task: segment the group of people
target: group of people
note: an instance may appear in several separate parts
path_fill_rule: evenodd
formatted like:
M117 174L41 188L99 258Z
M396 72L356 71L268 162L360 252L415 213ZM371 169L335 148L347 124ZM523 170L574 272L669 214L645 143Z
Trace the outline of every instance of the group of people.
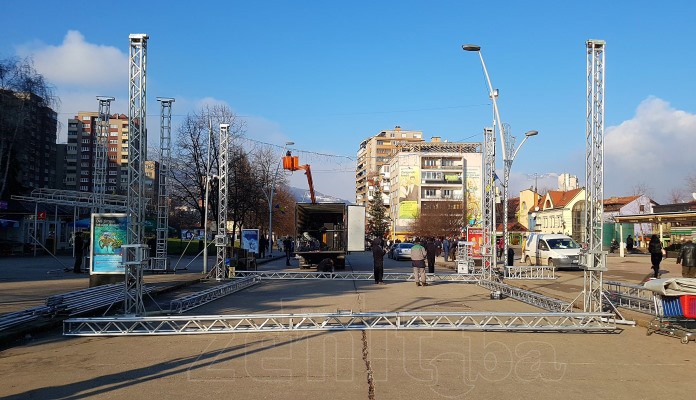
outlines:
M676 259L676 264L681 264L682 268L681 275L685 278L696 278L696 243L693 242L694 236L689 236L682 245ZM666 252L657 234L653 234L648 245L648 251L651 257L651 266L654 278L659 278L659 270L662 259L666 257ZM627 241L627 248L628 246L628 239Z
M417 286L427 286L425 271L427 262L428 273L435 273L435 257L443 253L446 262L451 249L450 242L447 238L441 240L429 237L426 241L416 237L413 241L414 245L411 248L411 261ZM382 238L376 238L372 240L371 249L373 257L374 274L375 284L384 284L383 280L384 268L384 257L387 246Z

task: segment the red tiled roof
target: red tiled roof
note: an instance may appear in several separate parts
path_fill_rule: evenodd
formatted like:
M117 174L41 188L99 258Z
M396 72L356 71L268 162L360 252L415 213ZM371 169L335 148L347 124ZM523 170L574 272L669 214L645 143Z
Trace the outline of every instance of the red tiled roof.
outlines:
M580 188L567 191L549 191L546 197L543 198L542 205L546 203L546 199L550 198L552 204L552 208L562 208L575 197L576 197L579 192L583 190L582 188Z
M635 195L633 196L615 197L611 197L607 199L604 199L603 203L605 207L611 205L616 205L623 206L635 200L641 196L639 195Z

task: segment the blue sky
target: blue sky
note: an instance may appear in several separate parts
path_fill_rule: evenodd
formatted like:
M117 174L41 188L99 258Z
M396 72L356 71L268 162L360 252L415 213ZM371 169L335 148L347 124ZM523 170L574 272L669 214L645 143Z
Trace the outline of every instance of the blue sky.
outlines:
M247 122L247 137L281 146L291 140L299 150L345 157L314 157L308 153L302 163L312 164L317 191L348 199L354 199L354 162L360 141L395 125L452 141L482 141L482 128L492 124L492 109L478 55L461 50L463 43L479 44L494 86L500 90L499 113L520 141L525 131L535 129L541 133L525 143L514 163L510 186L514 191L534 184L527 174L544 173L550 176L540 180L539 187L556 188L555 174L566 172L577 175L584 184L586 75L585 40L606 39L605 196L632 194L637 186L648 187L657 202L666 202L675 188L690 193L685 187L685 177L696 175L693 153L696 132L696 63L694 50L696 3L691 1L525 1L363 1L341 2L297 1L227 1L186 2L122 1L98 9L93 1L4 2L0 20L0 58L31 55L38 70L54 84L61 99L60 119L64 122L79 111L96 110L96 95L115 95L112 111L127 113L127 80L128 34L148 33L148 108L150 132L157 132L158 96L175 97L173 124L205 103L225 103ZM305 187L304 177L298 172L291 179L292 186Z

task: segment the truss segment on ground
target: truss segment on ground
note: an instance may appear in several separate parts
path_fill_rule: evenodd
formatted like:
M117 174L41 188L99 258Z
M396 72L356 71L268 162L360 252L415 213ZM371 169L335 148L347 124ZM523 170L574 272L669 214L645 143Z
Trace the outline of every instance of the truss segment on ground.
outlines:
M553 332L573 331L580 332L608 332L616 330L616 325L606 319L612 314L594 313L522 313L500 312L377 312L347 313L330 313L274 314L198 316L184 316L97 318L77 318L69 319L64 322L64 336L108 336L197 334L305 331L387 330L502 331Z
M217 285L196 293L172 300L170 304L170 309L172 313L181 313L203 305L256 284L260 283L261 278L254 276L250 276L245 278L233 280L229 282Z
M534 292L512 286L499 282L488 280L481 280L479 285L488 289L493 292L499 292L500 294L539 308L552 312L570 312L572 309L572 304L550 297Z
M236 277L256 277L267 280L281 280L285 279L290 280L359 280L374 281L374 274L371 272L297 272L275 271L235 271ZM433 274L426 274L428 281L450 281L468 283L478 283L481 275L469 274L447 274L435 273ZM415 281L413 273L383 273L383 281Z

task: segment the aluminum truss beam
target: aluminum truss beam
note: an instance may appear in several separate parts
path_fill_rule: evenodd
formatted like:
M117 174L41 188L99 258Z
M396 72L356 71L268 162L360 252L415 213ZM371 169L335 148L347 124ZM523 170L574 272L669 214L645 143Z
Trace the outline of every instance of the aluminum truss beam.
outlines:
M484 128L483 176L483 200L482 211L483 215L482 228L482 232L483 242L481 246L482 262L482 273L483 279L489 280L492 278L493 270L496 265L495 242L496 227L495 206L495 184L494 180L495 168L495 131L491 128Z
M585 230L584 235L588 247L584 257L584 266L583 304L585 312L600 312L603 308L602 303L603 299L602 288L603 273L606 269L606 253L603 249L603 184L604 116L605 46L605 40L588 40L586 44L587 66L586 164Z
M145 207L144 182L145 161L147 157L146 84L147 46L148 34L130 34L129 39L130 44L129 69L129 132L128 155L128 178L127 199L128 203L127 244L125 248L125 291L124 310L125 314L141 315L145 310L142 295L142 274L147 255L142 244L144 233Z
M218 220L217 233L215 237L215 243L217 251L216 263L208 276L217 280L224 280L227 255L226 251L229 239L226 232L228 212L228 166L230 135L229 130L230 124L220 124L219 141L218 191Z
M550 280L557 279L554 267L542 266L506 266L504 270L504 279L521 280Z
M29 196L17 196L13 195L11 199L16 200L59 205L89 208L94 208L99 204L94 193L41 188L33 190ZM118 195L104 195L102 198L105 210L112 211L127 211L127 197Z
M175 100L174 98L157 98L161 105L160 114L160 158L158 180L159 180L157 196L158 200L157 205L157 220L155 257L150 264L150 269L156 271L166 271L168 267L167 247L168 241L168 225L170 184L171 150L171 130L172 104Z
M274 280L367 280L375 281L373 272L347 272L343 273L319 272L295 272L273 271L235 271L236 277L257 277L261 279ZM450 281L468 283L477 283L480 279L480 275L468 274L426 274L429 281ZM386 281L414 281L414 277L413 273L385 273L382 278Z
M233 333L307 331L386 330L500 331L555 332L573 331L578 332L607 332L616 330L615 324L606 321L606 317L612 314L594 313L517 313L495 312L382 312L341 313L273 314L243 315L150 317L134 318L129 317L113 318L75 318L64 321L64 336L111 336Z
M502 283L489 280L481 280L479 284L484 287L494 292L499 292L503 295L536 307L553 312L569 312L572 308L572 304L534 292L522 289Z
M256 284L261 283L261 278L253 276L235 280L209 288L191 295L172 300L170 304L170 309L172 313L181 313L203 305Z
M96 96L99 104L96 131L95 156L94 167L93 190L95 196L96 204L92 211L101 213L105 212L104 203L104 196L106 193L106 185L108 165L108 142L110 122L110 103L116 98L105 96Z

